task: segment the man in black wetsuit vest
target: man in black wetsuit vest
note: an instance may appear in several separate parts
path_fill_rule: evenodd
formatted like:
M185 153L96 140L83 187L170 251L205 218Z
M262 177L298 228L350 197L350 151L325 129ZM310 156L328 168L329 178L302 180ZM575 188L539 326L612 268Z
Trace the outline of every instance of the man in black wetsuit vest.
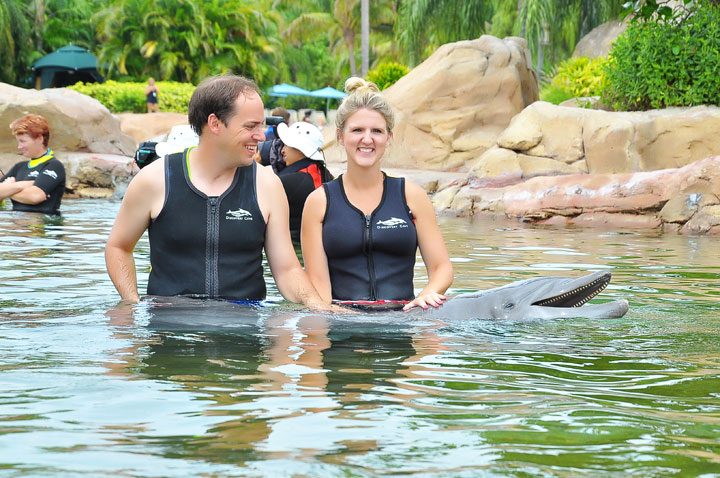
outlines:
M316 308L328 308L316 292L298 261L290 239L288 224L288 206L280 180L269 168L258 167L253 160L259 142L263 141L264 111L258 88L254 82L243 77L229 75L205 79L195 90L189 104L189 122L200 138L198 146L157 160L141 170L129 185L106 246L105 256L108 273L123 300L134 302L139 300L133 252L135 245L146 229L149 233L151 269L147 294L165 296L181 295L238 300L261 300L265 298L262 257L264 251L279 291L286 299Z
M66 176L63 164L55 158L52 150L48 145L50 133L48 122L44 117L34 114L28 114L13 122L10 127L17 141L19 152L30 160L16 163L6 174L0 173L0 202L6 198L10 198L14 211L33 212L55 215L59 214L59 209L62 197L64 193Z

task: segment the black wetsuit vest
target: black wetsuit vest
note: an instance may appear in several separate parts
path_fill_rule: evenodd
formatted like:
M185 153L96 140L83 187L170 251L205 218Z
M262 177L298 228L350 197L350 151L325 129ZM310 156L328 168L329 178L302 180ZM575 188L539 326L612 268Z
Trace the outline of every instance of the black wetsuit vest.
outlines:
M265 298L266 292L262 263L266 225L257 201L256 182L256 164L237 169L232 184L220 197L209 197L195 188L188 179L186 152L168 155L165 161L165 200L162 210L149 227L151 270L147 290L148 294L164 296L181 295L215 298L260 300Z
M310 158L303 158L279 171L277 174L283 185L288 200L289 210L289 221L291 236L293 241L299 243L304 205L307 198L314 190L322 185L322 183L332 180L333 176L327 170L323 162L309 159Z
M30 161L23 161L15 164L5 176L0 177L0 182L9 177L14 177L16 181L22 181L33 180L35 185L48 195L46 200L38 204L25 204L11 199L12 205L14 211L30 212L42 213L52 215L60 215L59 209L65 189L66 179L66 173L63 165L59 160L54 157L54 153L49 149L44 156L52 158L39 164L33 168L30 168Z
M368 217L351 204L345 193L341 177L324 185L327 201L326 213L323 222L322 235L324 248L328 262L333 300L410 300L414 298L413 276L417 247L417 234L412 215L405 200L404 179L385 176L381 203Z

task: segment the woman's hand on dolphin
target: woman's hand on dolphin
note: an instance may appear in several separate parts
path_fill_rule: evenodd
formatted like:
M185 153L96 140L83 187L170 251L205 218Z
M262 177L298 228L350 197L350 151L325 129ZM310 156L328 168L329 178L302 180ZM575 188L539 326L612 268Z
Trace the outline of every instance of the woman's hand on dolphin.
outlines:
M439 308L447 299L445 295L434 292L429 292L427 293L422 293L417 297L404 306L403 311L407 311L417 307L419 307L425 310L431 307Z

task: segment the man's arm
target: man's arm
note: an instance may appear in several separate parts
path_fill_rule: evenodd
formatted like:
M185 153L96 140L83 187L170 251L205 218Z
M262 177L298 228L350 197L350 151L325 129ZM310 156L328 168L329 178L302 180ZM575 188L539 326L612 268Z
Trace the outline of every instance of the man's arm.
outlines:
M289 227L289 220L288 203L280 179L268 168L257 168L258 200L267 222L265 250L272 274L279 290L285 299L312 307L323 308L328 302L323 301L311 283L307 275L300 265L291 242Z
M164 197L164 178L162 173L164 161L157 161L143 169L138 174L130 183L124 197L106 245L105 252L106 269L116 289L123 300L137 302L139 298L137 287L137 279L133 251L137 242L150 224L153 201L160 197Z

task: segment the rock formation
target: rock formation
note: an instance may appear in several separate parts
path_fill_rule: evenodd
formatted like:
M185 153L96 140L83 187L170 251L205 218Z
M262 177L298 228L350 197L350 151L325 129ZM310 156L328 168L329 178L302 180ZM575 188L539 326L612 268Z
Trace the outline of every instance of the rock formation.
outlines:
M576 174L551 177L536 177L518 184L503 186L490 185L472 178L450 184L433 198L436 209L461 215L492 213L542 224L597 226L640 228L660 228L687 233L720 234L720 156L704 159L682 167L648 172L612 174Z
M133 172L133 156L136 148L135 141L130 137L122 133L119 120L114 116L97 100L69 89L28 90L0 83L0 125L6 125L0 128L0 168L6 172L14 163L28 159L17 155L16 141L7 125L16 119L28 113L40 114L48 120L51 132L50 143L58 158L66 166L68 191L83 196L106 197L123 191Z
M51 144L56 151L72 151L133 156L135 149L135 145L133 139L121 133L119 120L115 117L97 100L69 89L57 89L31 90L19 88L0 82L0 125L6 125L28 113L40 114L48 120L51 130ZM8 127L4 126L0 128L0 152L16 152L16 143Z
M720 127L720 107L673 108L641 112L612 112L557 106L544 102L536 102L518 114L499 136L496 145L484 154L472 165L471 174L476 177L495 180L504 178L506 182L518 181L539 175L555 175L582 172L594 174L648 171L680 167L720 153L720 144L716 137Z
M537 80L530 63L530 56L524 39L512 37L502 40L485 34L479 39L443 45L429 58L384 92L386 97L393 106L397 116L392 147L388 150L384 162L387 167L439 170L466 170L469 164L495 144L496 137L509 123L512 117L538 98ZM326 148L326 156L329 161L341 161L342 155L332 141Z
M608 55L612 45L616 38L622 34L627 29L628 23L624 21L613 20L602 24L593 29L578 42L572 55L574 57L583 57L594 58Z
M186 113L159 112L150 114L122 113L117 115L120 121L122 132L133 138L136 144L164 135L167 135L174 125L188 124L188 117Z

